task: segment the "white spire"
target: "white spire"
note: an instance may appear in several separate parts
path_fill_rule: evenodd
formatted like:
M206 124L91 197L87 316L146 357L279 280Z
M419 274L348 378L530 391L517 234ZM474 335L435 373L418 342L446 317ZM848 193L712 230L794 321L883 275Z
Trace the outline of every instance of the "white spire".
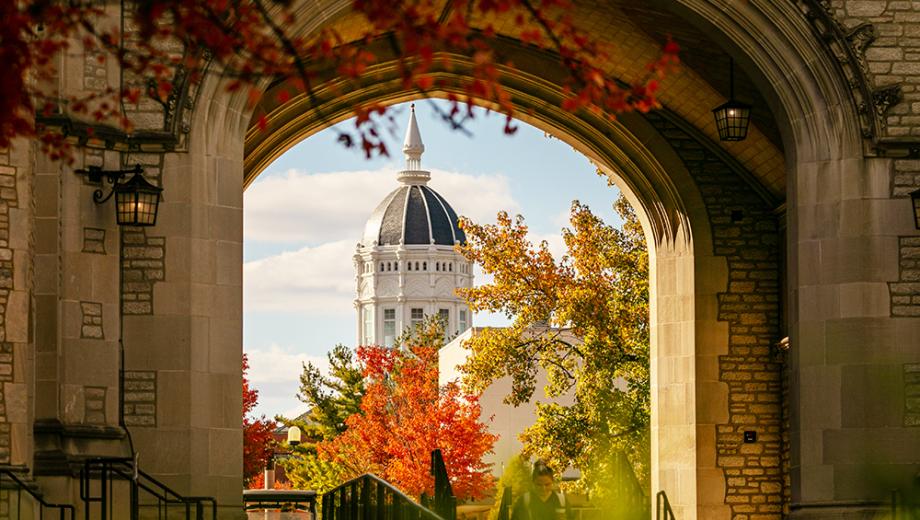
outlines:
M426 184L430 177L429 172L421 170L421 155L425 152L425 147L422 141L415 114L414 104L412 104L410 116L403 148L406 160L406 169L398 173L398 180L405 184Z

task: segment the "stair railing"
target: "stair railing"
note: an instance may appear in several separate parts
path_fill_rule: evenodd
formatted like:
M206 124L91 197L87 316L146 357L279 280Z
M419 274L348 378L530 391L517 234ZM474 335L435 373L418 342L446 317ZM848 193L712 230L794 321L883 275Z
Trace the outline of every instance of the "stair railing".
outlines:
M134 458L97 457L86 460L80 474L80 497L84 505L85 519L90 520L94 504L98 504L99 520L116 520L115 511L115 482L125 482L129 489L128 501L130 520L139 520L141 508L156 508L158 518L165 518L177 508L184 513L185 520L205 520L205 510L210 509L212 520L217 520L217 503L213 497L193 496L183 496L137 467ZM93 493L93 480L99 480L98 493Z
M510 520L513 496L512 498L513 491L511 485L503 488L501 496L501 501L499 505L498 520Z
M431 454L431 473L434 478L434 493L433 500L429 501L423 496L422 503L434 511L445 520L456 520L457 501L453 493L442 452L440 449L434 449Z
M419 504L385 481L372 474L365 474L341 485L325 493L322 498L322 520L366 520L384 518L391 520L446 520L436 513Z
M676 520L676 517L670 504L667 495L663 489L656 494L656 520Z
M12 471L12 470L4 469L0 471L0 489L3 489L5 485L4 479L8 477L16 493L16 520L22 519L22 510L23 490L38 506L38 520L45 520L45 510L56 510L59 514L48 516L49 520L55 516L60 520L75 520L75 509L72 505L66 504L58 504L46 502L34 489L22 480ZM11 510L9 509L5 518L13 519ZM27 516L30 520L35 518L34 513ZM10 497L10 508L12 508L12 497Z

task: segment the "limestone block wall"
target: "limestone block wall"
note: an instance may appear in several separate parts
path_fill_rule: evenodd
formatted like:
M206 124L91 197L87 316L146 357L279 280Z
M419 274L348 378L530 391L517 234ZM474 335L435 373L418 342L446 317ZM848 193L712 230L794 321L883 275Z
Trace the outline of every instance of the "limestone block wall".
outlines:
M31 450L31 417L28 386L31 379L31 335L28 314L32 277L28 260L31 246L32 230L30 219L32 213L30 205L20 203L30 199L31 184L29 177L31 171L27 150L17 147L12 150L0 148L0 464L22 465L30 462Z
M920 49L920 6L915 2L900 0L832 0L830 3L835 16L844 26L851 29L863 24L870 24L874 27L875 38L865 52L865 60L874 85L878 87L900 84L904 100L889 110L886 119L888 136L920 136Z
M661 116L653 114L647 117L674 149L699 187L711 222L714 254L725 258L728 266L728 286L718 296L718 320L728 322L728 352L719 358L719 378L728 388L728 422L716 426L716 465L725 473L725 503L730 506L732 519L780 518L784 507L784 489L786 485L782 462L783 453L782 366L774 346L780 339L780 278L778 217L775 212L731 167L708 147ZM745 433L757 435L753 442L745 442Z

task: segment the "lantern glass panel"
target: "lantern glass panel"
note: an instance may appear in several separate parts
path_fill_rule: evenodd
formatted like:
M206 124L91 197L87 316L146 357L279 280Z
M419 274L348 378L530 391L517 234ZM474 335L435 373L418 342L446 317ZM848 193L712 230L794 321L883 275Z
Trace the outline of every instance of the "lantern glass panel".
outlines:
M715 120L720 139L724 141L740 141L746 138L749 124L751 107L749 105L735 101L730 101L713 110Z
M151 226L155 225L161 189L148 183L140 174L136 174L132 179L115 187L116 207L118 225L141 226Z
M136 221L135 211L136 205L136 201L138 194L133 192L118 192L115 194L116 202L116 213L118 225L134 225Z

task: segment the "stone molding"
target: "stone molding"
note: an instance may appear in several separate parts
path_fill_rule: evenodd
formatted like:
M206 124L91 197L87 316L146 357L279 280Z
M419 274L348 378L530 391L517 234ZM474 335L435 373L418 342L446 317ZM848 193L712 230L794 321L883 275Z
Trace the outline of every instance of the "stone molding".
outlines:
M808 21L816 37L836 63L839 72L846 83L860 123L860 133L864 143L865 156L898 157L920 157L920 137L891 137L887 135L885 117L889 109L902 100L902 88L900 84L873 86L865 54L866 49L876 40L877 32L872 24L861 23L852 28L847 29L834 17L829 0L795 0L796 5Z
M202 80L206 76L212 60L211 54L208 50L194 51L186 49L184 54L193 56L192 62L200 63L200 69L194 75L183 65L178 65L171 82L172 88L166 100L150 97L163 109L163 127L159 130L147 130L131 132L109 125L87 122L63 113L36 116L36 123L47 130L63 134L68 142L84 148L103 149L127 152L148 152L152 153L183 152L188 150L192 116L197 102ZM148 79L148 92L156 92L149 84L154 80Z

